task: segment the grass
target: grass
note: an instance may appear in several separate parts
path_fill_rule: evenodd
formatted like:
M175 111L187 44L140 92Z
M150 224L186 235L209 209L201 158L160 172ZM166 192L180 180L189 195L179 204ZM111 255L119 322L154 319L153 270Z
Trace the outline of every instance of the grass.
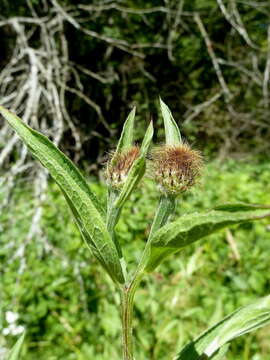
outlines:
M25 242L35 205L31 199L31 183L16 188L8 208L0 216L1 229L0 236L1 250L1 282L2 304L0 326L6 328L5 312L12 311L19 313L18 325L24 325L27 329L23 359L58 360L77 360L119 358L121 340L119 315L114 303L120 303L113 286L82 242L63 198L55 184L50 184L47 198L43 206L41 233L25 246L24 264L18 251ZM153 359L172 359L176 352L190 339L236 308L269 293L270 278L269 267L270 250L269 231L269 219L240 226L211 236L165 261L152 275L145 279L135 298L135 339L137 360ZM270 203L269 162L252 163L229 160L224 164L210 163L207 167L202 182L196 189L179 201L178 213L198 211L226 202L244 201L256 203ZM131 199L125 208L117 229L129 266L133 266L137 260L150 227L158 197L152 183L145 181ZM233 342L227 360L269 360L270 348L269 340L270 327L266 327L254 334ZM15 336L0 336L0 346L9 346L15 342ZM94 182L91 187L105 201L105 187ZM232 238L237 247L239 259L228 242L228 237Z

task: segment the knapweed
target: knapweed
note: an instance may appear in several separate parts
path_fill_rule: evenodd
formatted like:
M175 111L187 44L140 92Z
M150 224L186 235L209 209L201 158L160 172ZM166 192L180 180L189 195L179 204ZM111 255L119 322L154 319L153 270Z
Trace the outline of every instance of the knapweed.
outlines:
M152 151L152 175L158 184L161 191L167 194L176 195L186 191L195 184L201 172L203 162L202 157L199 151L191 149L191 147L187 144L181 144L177 145L165 145L158 147Z
M121 188L125 182L127 178L130 169L135 160L138 158L140 150L138 146L132 146L128 149L126 149L116 154L112 153L106 167L106 177L108 185L114 188Z

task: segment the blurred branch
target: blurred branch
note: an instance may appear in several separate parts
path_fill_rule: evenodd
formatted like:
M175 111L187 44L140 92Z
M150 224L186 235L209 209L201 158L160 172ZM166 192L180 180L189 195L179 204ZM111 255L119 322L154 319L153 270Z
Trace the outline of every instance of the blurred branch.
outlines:
M117 39L105 36L96 32L83 27L76 21L74 17L73 17L64 10L64 8L59 5L56 0L51 0L55 7L60 13L66 21L67 21L76 28L76 29L81 31L87 35L91 37L99 39L106 42L107 43L124 51L130 53L135 56L137 56L141 58L144 58L144 54L137 52L136 52L132 50L130 45L127 41L119 39Z
M245 67L239 63L225 60L220 58L219 58L217 59L219 64L228 66L236 68L238 70L249 77L251 79L259 86L261 86L262 82L262 79L259 72L259 75L257 72L249 70Z
M183 11L184 4L185 0L180 0L178 4L177 11L172 18L174 19L173 23L169 30L169 34L167 42L168 54L168 58L172 61L174 61L173 50L173 43L174 39L176 36L176 31L181 21L181 18Z
M197 116L204 110L215 102L222 96L222 92L219 92L216 94L208 100L204 102L193 107L189 110L188 111L184 117L185 117L184 122L185 125L191 121ZM188 113L192 112L191 113L191 114Z
M165 13L166 14L177 15L178 10L176 10L176 11L164 6L160 6L149 8L130 8L121 6L115 3L110 3L112 4L94 5L87 5L79 4L77 8L88 11L100 12L103 11L116 10L120 12L132 14L136 14L140 15L151 14L157 12ZM181 11L181 15L189 17L193 17L193 12L185 11Z
M245 28L242 20L237 8L236 2L233 0L231 0L232 8L232 14L229 14L223 2L223 0L217 0L217 2L223 14L226 19L231 25L244 39L249 46L255 49L259 49L258 48L251 40Z
M205 42L209 55L211 59L218 79L221 87L222 88L226 103L227 102L229 102L232 97L232 95L226 83L224 78L217 58L213 49L212 43L208 34L201 19L201 18L197 12L194 16L194 19L197 24L203 38Z
M268 27L267 47L267 56L265 68L264 72L263 83L263 90L264 104L267 109L269 106L269 83L270 65L270 24Z

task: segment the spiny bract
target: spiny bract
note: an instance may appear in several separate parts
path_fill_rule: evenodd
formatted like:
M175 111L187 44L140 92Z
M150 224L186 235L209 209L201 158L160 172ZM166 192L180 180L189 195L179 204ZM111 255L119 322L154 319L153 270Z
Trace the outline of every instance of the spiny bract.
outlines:
M170 194L177 195L187 190L196 183L196 181L200 175L203 163L202 157L199 151L191 149L189 145L185 144L174 146L164 145L157 148L152 152L152 160L154 175L155 179L159 185L161 191Z
M109 185L114 188L121 188L125 182L127 178L128 173L132 165L139 155L140 150L138 146L133 146L129 148L116 154L112 154L110 159L107 164L106 172L106 176L108 184Z

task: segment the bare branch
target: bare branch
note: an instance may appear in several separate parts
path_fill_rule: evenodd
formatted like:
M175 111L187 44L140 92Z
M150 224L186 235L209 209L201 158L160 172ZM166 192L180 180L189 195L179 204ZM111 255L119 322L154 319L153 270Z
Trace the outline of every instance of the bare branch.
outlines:
M264 105L266 108L269 107L269 87L270 69L270 24L268 27L267 47L267 56L265 68L264 72L263 83L263 89Z
M173 50L173 41L175 37L180 35L176 33L176 31L181 21L181 18L183 10L185 0L180 0L178 6L176 14L173 16L174 20L173 24L172 25L169 30L169 34L167 42L168 54L168 58L172 61L174 61Z
M96 6L92 5L87 5L79 4L77 7L80 9L92 12L98 12L112 10L117 10L117 11L125 13L142 15L156 13L154 12L159 12L172 15L177 15L177 11L169 9L169 8L164 6L160 6L149 8L140 8L142 9L136 8L130 8L121 6L116 3L113 3L109 4L105 4ZM194 13L186 11L183 11L182 14L183 16L192 17Z
M226 19L231 25L244 39L249 46L255 49L259 49L258 48L251 40L245 28L242 20L237 8L236 4L234 0L231 0L233 8L233 10L232 14L229 14L223 2L223 0L217 0L217 2L223 14Z
M225 81L217 58L213 49L213 47L209 36L198 13L197 12L194 16L195 22L196 22L204 40L206 44L207 49L210 56L219 82L224 94L225 100L227 103L232 97L232 95Z
M184 124L186 124L188 123L196 117L204 110L215 102L222 96L222 92L219 92L216 94L208 100L202 103L195 106L187 112L184 122ZM191 114L188 113L191 112Z

